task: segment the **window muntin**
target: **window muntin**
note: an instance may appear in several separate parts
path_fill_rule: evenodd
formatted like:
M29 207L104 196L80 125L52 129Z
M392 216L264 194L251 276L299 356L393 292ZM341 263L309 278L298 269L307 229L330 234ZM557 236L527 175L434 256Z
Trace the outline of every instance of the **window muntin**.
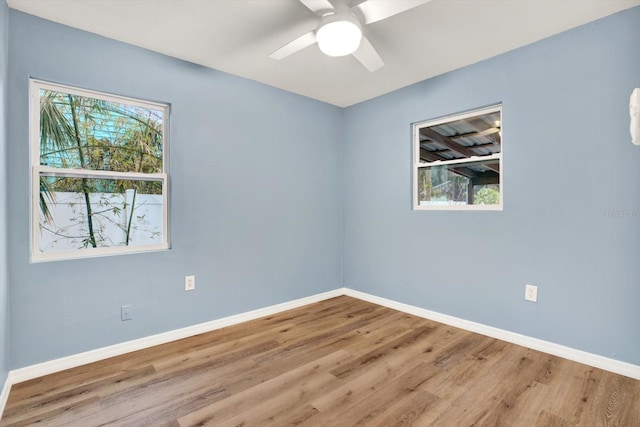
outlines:
M32 209L32 261L76 258L164 249L169 247L168 238L167 149L168 105L137 100L38 81L31 80L31 115Z
M414 210L448 209L453 210L467 209L472 210L502 210L502 133L501 104L439 119L413 124L414 146L414 167L413 176Z

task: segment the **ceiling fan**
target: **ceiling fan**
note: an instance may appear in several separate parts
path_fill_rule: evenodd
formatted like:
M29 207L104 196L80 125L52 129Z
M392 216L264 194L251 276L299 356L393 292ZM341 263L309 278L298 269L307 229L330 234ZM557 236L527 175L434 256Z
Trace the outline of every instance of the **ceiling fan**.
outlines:
M316 29L299 37L272 53L269 57L280 60L313 44L317 43L321 51L327 55L336 57L351 54L366 68L372 72L384 66L384 62L362 31L363 26L380 21L428 2L431 0L366 0L362 1L336 0L298 0L305 6L321 18Z

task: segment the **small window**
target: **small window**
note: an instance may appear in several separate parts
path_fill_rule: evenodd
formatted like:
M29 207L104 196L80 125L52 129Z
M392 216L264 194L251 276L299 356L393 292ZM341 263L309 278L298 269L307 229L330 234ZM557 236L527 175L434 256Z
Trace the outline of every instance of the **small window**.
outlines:
M413 125L414 170L413 177L414 210L434 210L438 209L455 210L502 210L502 135L501 104L490 107L419 123Z
M32 261L78 258L165 249L169 248L168 235L168 200L167 151L168 105L126 98L39 81L30 80L31 110L30 115L32 183L31 189Z

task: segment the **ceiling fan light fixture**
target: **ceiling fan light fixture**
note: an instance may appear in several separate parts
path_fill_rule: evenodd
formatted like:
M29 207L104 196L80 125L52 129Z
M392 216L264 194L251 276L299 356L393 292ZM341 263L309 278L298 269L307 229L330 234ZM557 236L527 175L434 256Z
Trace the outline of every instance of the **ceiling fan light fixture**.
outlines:
M321 51L328 56L337 57L351 54L359 48L362 37L362 31L358 22L355 18L345 17L340 18L327 21L321 23L316 32L316 36L317 42Z

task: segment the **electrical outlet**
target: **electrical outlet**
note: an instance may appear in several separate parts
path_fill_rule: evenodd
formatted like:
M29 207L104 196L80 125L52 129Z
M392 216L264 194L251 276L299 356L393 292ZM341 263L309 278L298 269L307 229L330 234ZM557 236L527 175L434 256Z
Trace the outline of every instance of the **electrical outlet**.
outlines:
M127 321L132 319L132 306L130 305L123 305L125 306L121 306L121 321Z
M537 302L538 292L538 287L534 285L526 284L525 287L525 300L533 302Z
M185 291L191 291L195 289L195 276L193 275L188 275L190 276L185 276L185 280L184 284L185 288Z

